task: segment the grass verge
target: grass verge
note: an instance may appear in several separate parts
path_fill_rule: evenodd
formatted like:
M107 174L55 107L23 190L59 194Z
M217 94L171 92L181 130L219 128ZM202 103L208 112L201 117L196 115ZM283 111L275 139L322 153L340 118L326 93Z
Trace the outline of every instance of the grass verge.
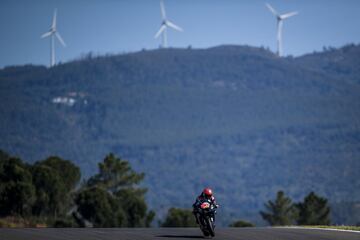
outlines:
M312 225L314 226L302 226L300 227L311 228L317 228L332 229L347 230L360 231L360 226L329 226L319 225L321 226L317 225Z

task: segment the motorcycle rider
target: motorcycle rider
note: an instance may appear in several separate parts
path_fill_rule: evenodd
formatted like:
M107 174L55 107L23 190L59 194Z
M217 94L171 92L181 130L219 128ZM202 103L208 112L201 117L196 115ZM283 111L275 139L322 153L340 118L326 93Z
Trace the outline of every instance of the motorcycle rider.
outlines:
M207 187L208 188L204 188L202 192L196 199L194 204L193 205L193 213L195 217L197 224L199 224L198 215L199 211L197 210L199 209L201 204L205 201L209 201L215 208L218 208L219 206L216 201L214 196L213 193L212 189ZM214 222L215 220L215 215L214 217Z

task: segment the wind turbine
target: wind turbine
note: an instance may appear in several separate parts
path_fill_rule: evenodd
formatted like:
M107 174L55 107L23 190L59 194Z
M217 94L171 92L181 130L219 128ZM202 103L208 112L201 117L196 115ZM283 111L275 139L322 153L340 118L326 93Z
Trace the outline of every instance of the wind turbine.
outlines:
M42 37L41 38L51 37L51 42L50 57L50 67L54 66L55 64L55 36L61 44L65 47L66 47L66 45L60 34L58 32L56 28L57 18L57 8L56 10L55 8L54 13L52 24L49 31L40 36Z
M266 3L267 8L273 13L277 20L277 48L278 46L277 53L280 58L282 55L282 32L283 20L284 20L298 14L298 12L291 12L279 15L276 11L270 4Z
M162 22L160 28L156 34L155 34L154 38L158 38L162 33L162 46L160 47L166 48L167 46L167 28L169 27L175 30L182 32L183 30L182 28L176 25L167 19L166 15L165 8L163 0L160 1L160 6L162 18Z

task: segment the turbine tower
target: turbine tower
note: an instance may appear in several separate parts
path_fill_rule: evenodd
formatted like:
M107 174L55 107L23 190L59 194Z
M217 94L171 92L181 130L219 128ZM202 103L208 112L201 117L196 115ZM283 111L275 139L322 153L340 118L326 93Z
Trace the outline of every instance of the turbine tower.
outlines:
M163 0L160 1L160 6L162 18L162 22L160 28L156 34L155 34L154 38L158 38L162 33L162 43L161 47L164 48L168 47L167 46L167 28L169 27L175 30L182 32L184 30L167 19L165 9Z
M65 47L66 47L66 45L60 34L58 32L56 28L57 16L57 8L56 10L55 8L54 13L52 24L49 31L40 36L43 38L50 37L50 42L51 46L50 51L50 67L53 67L55 64L55 36L61 44Z
M298 12L291 12L279 15L274 8L269 4L267 3L266 5L269 10L273 13L277 20L277 48L278 46L277 53L280 58L282 55L282 32L283 20L284 20L298 14Z

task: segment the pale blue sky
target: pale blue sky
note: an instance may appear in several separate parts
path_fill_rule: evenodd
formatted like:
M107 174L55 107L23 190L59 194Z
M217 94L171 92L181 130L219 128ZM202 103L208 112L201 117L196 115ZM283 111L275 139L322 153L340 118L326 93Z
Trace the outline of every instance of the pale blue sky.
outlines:
M141 50L142 48L153 49L159 46L161 40L153 37L161 24L159 0L0 0L0 67L11 65L20 65L29 63L49 65L49 39L40 39L40 35L49 29L51 22L54 8L58 7L58 30L69 47L63 48L57 43L57 61L69 61L89 52L98 54L130 52ZM276 51L276 20L264 5L267 1L281 13L296 10L301 13L285 21L283 38L285 55L291 54L296 56L311 52L315 50L320 51L324 45L337 47L350 43L360 43L360 1L356 0L207 0L165 0L168 18L185 29L183 33L169 31L169 45L173 47L186 47L190 45L194 48L204 48L224 44L264 46Z

